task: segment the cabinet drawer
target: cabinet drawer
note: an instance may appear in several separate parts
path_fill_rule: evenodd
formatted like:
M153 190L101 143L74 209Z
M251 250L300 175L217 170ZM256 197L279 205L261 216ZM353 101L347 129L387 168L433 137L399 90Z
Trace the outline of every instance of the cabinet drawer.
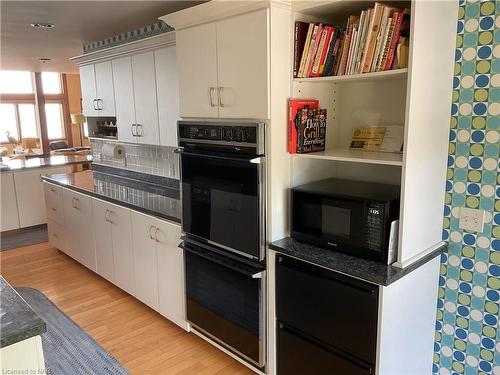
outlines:
M323 375L327 374L338 375L369 375L373 373L373 369L370 366L362 364L337 354L333 351L316 344L304 336L294 332L281 323L278 323L277 342L277 375Z
M49 219L47 222L49 242L55 247L60 250L66 252L66 232L64 227L58 223L54 221Z
M276 283L277 297L277 316L279 320L334 347L374 365L376 358L376 348L378 305L378 286L356 280L322 268L310 265L304 262L294 260L280 255L277 259Z
M64 226L63 198L62 193L62 188L56 186L48 183L44 183L45 199L47 214L47 219L54 221Z

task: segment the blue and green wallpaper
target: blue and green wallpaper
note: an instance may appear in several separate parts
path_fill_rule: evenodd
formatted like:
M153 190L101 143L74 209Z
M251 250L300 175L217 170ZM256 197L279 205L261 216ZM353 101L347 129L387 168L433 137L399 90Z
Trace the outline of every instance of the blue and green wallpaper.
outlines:
M485 374L500 375L500 340L499 317L500 264L500 188L499 160L500 96L500 1L461 0L458 17L450 136L443 237L449 244L448 252L442 256L439 286L433 367L432 374ZM483 233L469 233L458 228L459 208L464 206L486 210L485 226Z

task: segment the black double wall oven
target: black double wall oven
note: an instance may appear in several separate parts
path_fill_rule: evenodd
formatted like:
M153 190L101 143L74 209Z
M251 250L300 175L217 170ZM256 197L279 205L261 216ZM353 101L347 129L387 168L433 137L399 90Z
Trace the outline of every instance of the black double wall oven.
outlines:
M178 125L181 166L181 184L183 244L185 259L187 306L187 319L195 330L213 340L258 368L263 368L265 364L266 273L265 268L265 183L266 169L265 154L265 123L235 123L179 121Z

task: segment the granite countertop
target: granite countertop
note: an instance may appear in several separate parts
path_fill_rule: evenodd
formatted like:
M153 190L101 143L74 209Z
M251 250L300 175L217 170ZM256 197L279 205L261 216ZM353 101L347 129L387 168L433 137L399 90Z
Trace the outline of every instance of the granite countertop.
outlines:
M92 162L92 155L56 155L58 156L44 157L39 157L24 159L12 159L6 160L4 157L0 163L0 172L9 172L27 169L46 168L66 165L86 163Z
M269 244L270 248L282 254L290 256L352 277L383 286L387 286L401 278L439 255L446 249L446 245L444 245L414 263L403 269L399 268L379 262L367 260L345 254L303 243L291 238L285 238Z
M4 278L0 275L0 330L1 334L0 345L0 349L41 334L46 332L46 324L31 308Z
M146 175L141 173L123 170L118 172L115 168L100 168L100 170L86 171L74 173L67 173L42 176L42 180L122 206L154 216L175 222L180 224L180 193L179 180L158 176ZM110 174L108 169L113 169L113 173L120 173L120 175Z

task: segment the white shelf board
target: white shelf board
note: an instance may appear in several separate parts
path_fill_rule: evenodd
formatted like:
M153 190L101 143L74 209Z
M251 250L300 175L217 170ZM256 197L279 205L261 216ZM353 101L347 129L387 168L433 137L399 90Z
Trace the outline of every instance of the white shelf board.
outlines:
M324 151L300 154L293 154L294 157L301 158L308 158L339 161L373 164L396 166L402 166L403 162L402 159L402 154L398 153L375 152L347 149L332 149Z
M401 79L405 78L408 72L407 68L401 69L390 70L378 72L374 72L361 74L346 75L334 76L316 77L306 78L294 78L294 82L360 82L380 80L397 79Z

